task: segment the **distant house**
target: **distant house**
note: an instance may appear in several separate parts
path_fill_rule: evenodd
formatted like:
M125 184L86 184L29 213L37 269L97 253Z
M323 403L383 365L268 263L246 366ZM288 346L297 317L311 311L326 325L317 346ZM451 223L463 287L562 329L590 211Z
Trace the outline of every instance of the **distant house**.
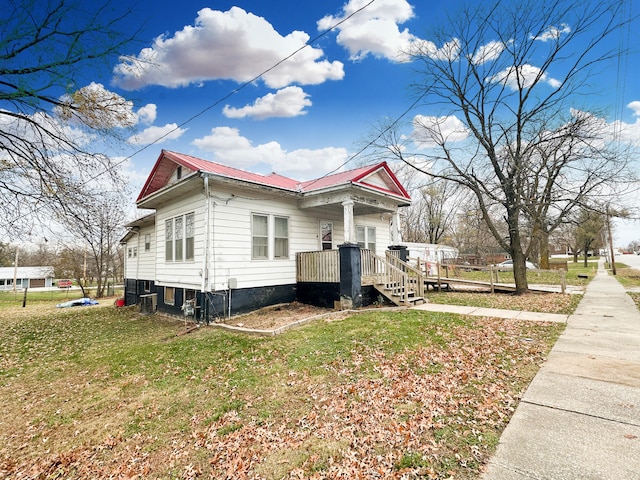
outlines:
M128 232L122 240L125 247L125 300L128 305L144 302L151 296L156 309L180 315L186 309L197 318L207 322L217 317L302 298L319 300L328 305L339 299L337 293L319 292L314 285L297 282L297 258L301 252L336 250L342 244L355 246L383 256L388 247L399 243L399 207L410 204L410 197L386 163L379 163L306 181L299 181L276 174L260 175L163 149L136 201L138 207L154 211L126 225Z
M13 267L0 267L0 290L14 290L14 278L15 280L15 289L47 287L53 286L54 272L54 268L50 266L38 266L34 267L17 267L17 269Z

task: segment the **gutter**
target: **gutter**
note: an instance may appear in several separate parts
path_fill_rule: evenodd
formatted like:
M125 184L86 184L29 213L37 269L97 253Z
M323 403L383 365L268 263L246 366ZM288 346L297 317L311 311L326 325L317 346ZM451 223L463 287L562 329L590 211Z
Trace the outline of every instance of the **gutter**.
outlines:
M209 180L209 176L203 176L204 192L205 199L204 208L204 217L205 215L204 224L205 233L204 244L204 250L202 272L201 292L204 293L208 291L209 281L209 270L208 270L210 230L210 201Z

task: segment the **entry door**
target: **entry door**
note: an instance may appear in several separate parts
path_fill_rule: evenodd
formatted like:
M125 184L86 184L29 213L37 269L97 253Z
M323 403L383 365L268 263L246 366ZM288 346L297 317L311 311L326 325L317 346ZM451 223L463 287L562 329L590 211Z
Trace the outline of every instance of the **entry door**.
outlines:
M331 250L333 247L333 223L326 221L320 221L320 230L321 250Z

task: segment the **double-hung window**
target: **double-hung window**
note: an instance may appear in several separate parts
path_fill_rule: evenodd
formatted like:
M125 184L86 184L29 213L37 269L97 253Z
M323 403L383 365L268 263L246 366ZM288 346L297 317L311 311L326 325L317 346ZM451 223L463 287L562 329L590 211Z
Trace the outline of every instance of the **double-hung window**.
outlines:
M175 261L184 261L184 244L183 240L184 236L184 216L179 216L174 219L175 234L174 232L175 240L174 245Z
M251 236L252 240L252 259L256 260L275 259L289 259L289 219L286 217L254 213L251 218L253 222L251 226L252 230Z
M274 220L275 224L274 233L275 242L274 257L277 258L289 258L289 248L288 225L288 218L284 217L275 217Z
M173 227L174 225L174 219L167 219L165 222L165 261L173 261L174 259L173 249L174 241Z
M252 259L268 259L268 216L260 214L252 214Z
M194 260L194 249L195 247L194 242L195 220L195 213L190 213L185 216L185 254L186 260Z
M165 221L165 260L179 262L193 260L195 247L194 243L195 237L195 213L191 213L184 215L176 216Z
M368 249L375 252L376 248L376 231L375 227L356 226L356 239L359 246L364 249Z

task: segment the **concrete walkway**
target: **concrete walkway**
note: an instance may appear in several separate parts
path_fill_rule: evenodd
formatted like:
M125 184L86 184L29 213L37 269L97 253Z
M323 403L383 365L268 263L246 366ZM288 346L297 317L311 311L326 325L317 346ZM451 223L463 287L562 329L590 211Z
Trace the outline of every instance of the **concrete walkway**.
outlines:
M597 274L588 287L575 313L569 317L566 329L551 351L547 360L530 385L510 422L501 437L497 451L489 464L482 480L640 480L640 313L619 282L605 271L601 262Z
M492 317L499 318L511 318L523 320L567 323L570 315L534 312L500 309L466 306L426 303L412 307L413 310L421 310L435 312L457 313L457 314Z

